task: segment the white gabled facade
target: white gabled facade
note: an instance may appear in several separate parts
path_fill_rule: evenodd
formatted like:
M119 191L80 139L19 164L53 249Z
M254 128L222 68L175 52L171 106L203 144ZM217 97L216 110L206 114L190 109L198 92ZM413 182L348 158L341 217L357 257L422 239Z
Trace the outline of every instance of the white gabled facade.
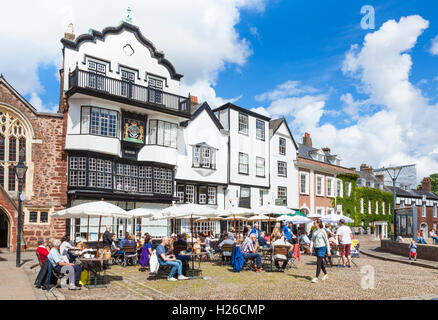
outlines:
M99 200L103 198L127 209L143 206L157 209L169 206L175 199L175 179L180 141L184 141L184 131L179 124L191 118L191 104L190 97L178 96L181 76L149 40L144 37L136 26L124 22L116 28L110 27L100 32L91 30L89 34L82 35L75 39L74 34L66 34L66 38L62 39L63 49L62 95L63 109L66 119L66 142L68 186L69 201L72 206L85 201ZM136 222L142 226L142 233L147 231L157 236L168 233L169 229L166 221L153 222L143 220ZM133 232L134 223L108 219L103 224L112 224L115 231L120 237L125 230ZM82 236L84 227L82 221L72 221L72 234ZM97 232L97 227L92 220L91 239Z
M216 116L219 120L224 128L229 131L229 138L228 189L226 193L226 205L236 207L240 206L252 208L256 208L262 204L268 196L270 183L269 176L269 118L229 103L214 110Z
M179 84L182 77L155 47L142 35L137 27L126 22L115 28L106 28L102 32L92 31L75 39L73 34L66 34L66 38L62 39L64 59L61 85L64 104L61 108L66 118L66 141L68 188L69 202L71 206L87 201L104 199L127 209L143 206L158 210L174 203L190 202L215 206L219 209L234 207L256 208L283 197L287 200L284 204L292 208L298 208L297 172L294 166L297 147L285 121L277 126L275 130L270 130L270 118L229 103L212 111L207 103L195 105L190 97L179 96ZM135 222L141 226L141 234L148 232L158 236L168 233L172 230L188 231L188 220L178 220L171 225L166 220L154 222L143 219ZM119 237L126 231L134 232L134 223L107 219L103 224L112 224ZM71 234L82 236L84 232L85 221L71 221ZM284 177L278 175L278 161L283 162L287 173ZM280 139L284 139L286 154L278 154ZM97 225L92 221L91 232L97 234ZM198 225L198 231L206 231L207 225ZM220 223L216 223L212 226L219 232Z
M215 206L220 209L224 209L224 192L228 183L227 179L228 159L228 132L225 131L215 117L207 103L204 103L194 114L191 120L187 121L180 130L176 172L176 195L178 203L184 203L188 202L200 204L207 204Z
M283 117L282 119L274 120L270 122L270 180L271 182L269 196L269 200L271 204L286 205L290 208L299 208L298 189L298 170L295 164L298 149L291 132L288 127L286 121Z

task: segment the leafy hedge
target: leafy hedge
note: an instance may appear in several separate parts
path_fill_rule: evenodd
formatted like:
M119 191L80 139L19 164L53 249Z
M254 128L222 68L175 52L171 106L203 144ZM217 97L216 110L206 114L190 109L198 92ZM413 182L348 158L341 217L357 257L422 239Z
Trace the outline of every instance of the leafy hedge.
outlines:
M388 224L388 235L390 235L390 227L393 220L392 209L393 197L392 193L373 188L364 187L360 187L355 183L360 176L357 174L343 174L336 177L341 180L343 184L343 197L336 197L336 200L332 198L333 206L338 205L342 205L342 210L345 215L349 215L350 218L354 220L353 226L358 227L362 225L362 221L365 229L369 226L371 222L378 221L386 221ZM351 192L350 196L347 196L347 183L351 182ZM364 214L361 213L361 198L364 198ZM368 214L369 201L371 199L371 214ZM376 214L376 200L378 204L378 214ZM385 202L385 215L383 212L383 202ZM388 214L388 209L391 205L391 214Z

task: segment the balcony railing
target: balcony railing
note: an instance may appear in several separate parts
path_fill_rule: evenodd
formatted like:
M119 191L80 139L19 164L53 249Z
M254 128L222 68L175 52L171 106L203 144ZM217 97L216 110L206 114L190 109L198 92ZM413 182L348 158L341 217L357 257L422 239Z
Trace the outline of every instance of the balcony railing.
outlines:
M120 98L124 98L138 103L145 104L178 112L186 114L190 114L190 99L188 98L168 93L155 89L138 85L131 82L110 78L106 76L82 70L77 68L69 74L69 89L77 88L81 88L95 92L104 94Z

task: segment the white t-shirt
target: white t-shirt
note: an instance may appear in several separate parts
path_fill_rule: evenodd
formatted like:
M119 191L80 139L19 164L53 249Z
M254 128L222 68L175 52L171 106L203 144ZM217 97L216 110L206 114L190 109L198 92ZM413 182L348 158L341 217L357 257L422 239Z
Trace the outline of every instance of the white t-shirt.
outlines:
M339 227L336 234L336 235L341 237L340 242L341 245L350 244L352 243L351 234L352 234L351 229L347 226L344 225L344 226Z

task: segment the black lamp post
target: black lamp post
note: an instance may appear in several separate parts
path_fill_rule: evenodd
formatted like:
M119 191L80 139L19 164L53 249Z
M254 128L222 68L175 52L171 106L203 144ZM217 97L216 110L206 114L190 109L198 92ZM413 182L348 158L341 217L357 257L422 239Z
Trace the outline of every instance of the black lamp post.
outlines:
M16 175L18 182L18 212L17 235L17 243L16 264L16 268L20 267L21 263L21 240L22 218L22 201L24 200L22 197L22 189L28 167L24 163L24 151L22 148L20 151L18 164L14 167L14 171Z

